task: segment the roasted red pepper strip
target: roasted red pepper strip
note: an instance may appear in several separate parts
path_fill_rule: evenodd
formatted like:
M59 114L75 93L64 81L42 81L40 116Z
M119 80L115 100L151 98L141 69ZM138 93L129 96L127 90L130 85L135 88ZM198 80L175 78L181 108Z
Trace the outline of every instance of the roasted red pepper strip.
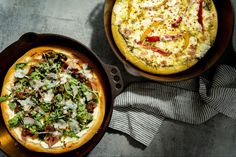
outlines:
M151 51L156 52L164 56L168 56L172 54L171 52L165 51L157 47L147 44L143 43L140 41L136 43L146 48L146 49L153 50Z
M203 0L200 0L199 4L200 2L199 7L198 16L198 20L199 24L202 26L202 30L204 33L203 19L202 13L203 11Z
M176 35L166 35L164 36L165 40L175 40L183 36L179 34Z
M145 40L149 33L151 33L153 27L157 27L161 22L153 22L143 33L141 36L140 40L143 42Z
M180 38L178 37L182 37L183 36L178 34L176 35L166 35L162 36L165 38L162 40L174 40ZM154 42L161 41L161 37L159 36L148 36L146 39L147 42Z
M156 42L161 40L160 36L148 36L146 39L146 41L151 42Z
M182 21L182 17L179 17L176 22L172 24L172 27L176 28L176 27L180 26L179 25Z
M153 51L158 53L164 56L168 56L172 54L171 52L165 51L159 48L154 46L148 45L147 48L152 50Z

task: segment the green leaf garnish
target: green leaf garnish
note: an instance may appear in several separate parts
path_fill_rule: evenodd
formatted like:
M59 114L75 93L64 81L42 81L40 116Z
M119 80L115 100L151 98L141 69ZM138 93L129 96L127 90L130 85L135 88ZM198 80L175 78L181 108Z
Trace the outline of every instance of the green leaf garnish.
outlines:
M8 95L0 97L0 103L5 101L8 100L9 96Z
M61 102L63 99L62 95L61 94L57 94L56 97L57 102Z
M69 131L67 130L62 133L67 136L79 138L79 135L78 137L74 131Z
M18 125L19 124L21 119L22 119L23 115L23 112L19 111L21 112L19 112L12 118L8 121L8 122L10 126L10 127L14 127Z
M27 65L27 63L20 63L16 64L15 70L16 68L16 70L21 69Z
M45 113L46 111L46 113L50 111L50 104L46 103L41 103L40 106L44 111Z
M17 105L13 102L11 102L8 104L11 110L14 110L16 106Z
M89 90L87 86L83 83L80 85L80 90L84 93L88 91Z
M76 85L77 86L79 82L78 80L74 78L71 78L68 80L71 85Z
M67 94L73 96L71 87L70 86L69 82L68 82L64 84L65 89Z

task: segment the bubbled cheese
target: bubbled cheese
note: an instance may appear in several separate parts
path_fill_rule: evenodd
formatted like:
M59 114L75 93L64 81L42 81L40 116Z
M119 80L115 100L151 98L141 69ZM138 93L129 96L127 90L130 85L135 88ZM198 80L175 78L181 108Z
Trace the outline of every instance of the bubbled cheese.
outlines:
M200 1L174 0L169 1L163 0L126 0L128 1L121 0L117 0L113 10L116 15L115 22L114 24L119 26L119 31L123 36L133 55L145 62L154 66L173 66L184 63L185 60L190 60L196 58L200 58L204 56L211 46L210 38L211 39L208 29L212 23L211 12L204 8L202 13L203 19L203 28L199 21L199 13ZM152 42L142 41L143 42L159 48L164 51L172 53L168 56L164 56L160 53L156 52L152 48L148 48L136 43L140 42L142 36L149 28L150 30L146 36L160 36L161 41ZM167 36L170 35L179 35L179 37L173 40ZM173 24L177 22L181 17L181 19L177 27L173 27ZM185 33L189 33L189 40L187 43ZM154 26L151 25L154 23L159 23Z

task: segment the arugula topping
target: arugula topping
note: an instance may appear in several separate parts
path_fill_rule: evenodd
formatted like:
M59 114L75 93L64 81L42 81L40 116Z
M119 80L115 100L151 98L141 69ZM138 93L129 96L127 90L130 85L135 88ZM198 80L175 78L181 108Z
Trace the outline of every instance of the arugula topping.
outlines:
M27 65L27 63L20 63L16 64L15 70L16 68L16 70L21 69Z
M17 105L13 102L11 102L8 104L11 110L14 110L16 106Z
M39 112L33 111L31 113L33 119L37 121L41 121L39 120L43 117L42 116Z
M23 117L23 112L18 112L13 118L8 121L10 126L10 127L14 127L18 125L20 122L20 121Z
M65 89L67 94L73 96L72 91L72 89L69 83L70 82L68 82L64 84Z
M7 95L5 96L0 97L0 102L4 102L4 101L8 100L9 96Z
M81 92L86 93L88 90L88 88L83 82L80 86L80 88Z
M45 113L49 112L51 108L50 109L50 104L48 103L41 103L39 106L45 111L43 112L47 112Z
M67 136L79 138L79 136L77 136L77 135L74 131L70 131L66 130L62 133Z
M63 99L62 95L60 93L55 96L57 97L55 97L58 103L62 101Z

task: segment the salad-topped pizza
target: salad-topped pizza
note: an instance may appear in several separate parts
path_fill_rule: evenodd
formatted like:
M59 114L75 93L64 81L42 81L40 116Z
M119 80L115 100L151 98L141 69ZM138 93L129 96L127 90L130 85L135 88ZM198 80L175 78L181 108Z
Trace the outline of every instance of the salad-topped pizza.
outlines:
M6 125L9 131L15 139L28 149L39 152L54 153L63 153L78 148L90 140L96 133L102 124L105 112L105 101L102 81L96 66L87 58L82 54L66 48L50 46L41 46L30 50L15 62L8 71L4 80L0 99L2 114Z

